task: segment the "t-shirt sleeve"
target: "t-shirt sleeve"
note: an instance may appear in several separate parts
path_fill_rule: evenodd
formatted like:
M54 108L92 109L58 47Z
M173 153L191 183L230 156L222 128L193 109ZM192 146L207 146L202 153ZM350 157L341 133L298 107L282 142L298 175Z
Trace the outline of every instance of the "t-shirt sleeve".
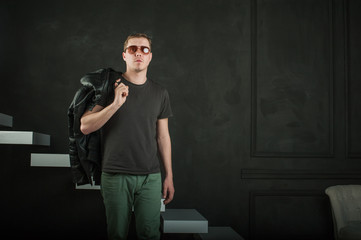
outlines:
M173 117L170 101L168 91L164 89L163 93L162 94L162 102L159 115L158 114L158 119L162 119L171 117L172 115Z

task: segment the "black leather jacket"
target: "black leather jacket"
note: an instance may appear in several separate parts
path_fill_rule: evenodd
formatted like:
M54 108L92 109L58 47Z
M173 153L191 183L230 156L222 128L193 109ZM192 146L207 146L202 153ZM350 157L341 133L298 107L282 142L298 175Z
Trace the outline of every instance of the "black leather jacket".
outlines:
M93 184L100 184L101 166L101 135L99 130L85 136L80 130L80 120L83 114L87 110L92 110L96 104L100 102L102 98L114 93L113 87L115 82L119 77L121 73L117 72L110 68L105 69L100 69L94 72L89 73L80 79L82 86L76 93L69 107L68 112L69 147L70 162L73 181L76 185Z

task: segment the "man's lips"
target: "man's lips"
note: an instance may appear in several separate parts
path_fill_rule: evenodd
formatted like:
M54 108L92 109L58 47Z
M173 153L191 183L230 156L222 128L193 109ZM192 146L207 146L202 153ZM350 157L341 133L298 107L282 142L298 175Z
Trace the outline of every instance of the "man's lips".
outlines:
M135 60L135 62L142 62L144 61L140 59L136 59L138 60Z

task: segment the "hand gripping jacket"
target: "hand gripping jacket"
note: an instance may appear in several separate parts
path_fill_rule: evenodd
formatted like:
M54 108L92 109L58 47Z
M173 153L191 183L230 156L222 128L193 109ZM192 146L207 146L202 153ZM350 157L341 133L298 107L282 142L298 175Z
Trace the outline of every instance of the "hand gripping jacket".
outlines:
M68 112L69 147L70 162L73 181L78 185L91 184L91 185L100 183L101 168L101 151L100 130L94 132L85 136L80 130L80 120L83 114L87 110L91 110L101 101L103 97L108 96L113 93L113 87L116 80L119 76L119 73L110 68L106 69L102 69L86 74L80 81L82 86L76 93L69 107Z

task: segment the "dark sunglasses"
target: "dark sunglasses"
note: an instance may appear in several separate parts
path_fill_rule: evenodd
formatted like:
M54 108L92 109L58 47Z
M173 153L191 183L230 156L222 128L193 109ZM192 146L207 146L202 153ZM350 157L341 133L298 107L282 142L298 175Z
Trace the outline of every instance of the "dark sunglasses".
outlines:
M139 48L141 49L142 53L146 55L150 53L150 48L145 46L140 46L140 47L133 45L131 46L127 46L129 47L125 48L124 52L126 52L128 49L128 53L133 54L135 54Z

